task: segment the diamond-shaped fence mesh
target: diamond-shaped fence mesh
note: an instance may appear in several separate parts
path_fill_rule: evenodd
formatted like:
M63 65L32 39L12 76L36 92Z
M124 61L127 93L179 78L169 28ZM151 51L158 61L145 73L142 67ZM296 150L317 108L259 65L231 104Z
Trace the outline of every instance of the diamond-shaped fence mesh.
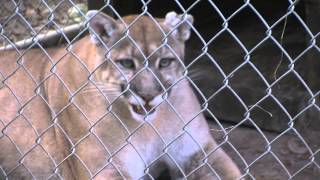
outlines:
M0 7L0 179L207 179L316 179L320 178L319 87L318 83L320 50L317 41L320 30L318 19L320 3L315 0L297 1L286 0L278 1L216 1L212 0L164 1L96 1L74 0L3 0Z

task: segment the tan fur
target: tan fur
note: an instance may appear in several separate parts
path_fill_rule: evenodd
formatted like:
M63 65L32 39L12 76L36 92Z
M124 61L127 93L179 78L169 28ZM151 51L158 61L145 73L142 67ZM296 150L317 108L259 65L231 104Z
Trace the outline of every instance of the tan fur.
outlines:
M120 82L125 81L115 66L110 63L104 64L106 48L93 44L88 36L77 42L67 50L63 48L55 48L46 50L50 57L40 49L29 50L19 55L14 51L0 51L0 71L5 81L0 90L0 139L0 165L10 179L30 179L34 177L40 179L46 179L50 177L54 179L61 177L65 179L139 179L145 174L146 170L155 175L160 173L162 169L168 168L173 179L184 178L178 167L178 165L189 179L217 179L209 168L213 168L222 179L230 180L240 178L241 174L234 162L218 147L211 136L205 119L202 114L197 114L201 111L199 103L187 80L176 81L182 76L182 69L179 64L173 69L157 72L162 78L160 82L172 81L176 83L170 91L168 98L156 108L157 115L154 119L147 121L139 121L133 118L128 109L129 105L125 95L118 97L121 93ZM130 35L141 49L148 56L161 44L163 36L156 25L148 17L142 17L130 30ZM134 46L126 39L111 51L111 59L115 60L124 55L124 51L135 54L128 55L136 58L142 69L143 58ZM175 42L173 38L169 37L169 43L179 56L183 59L184 42ZM150 73L141 73L145 90L153 88L150 77ZM155 62L159 54L155 53L150 59L150 66ZM128 24L138 16L130 16L123 19ZM212 150L216 150L208 158L207 164L202 161ZM132 78L133 72L127 72L126 78ZM189 175L197 166L201 166L198 170ZM138 80L131 80L132 84L137 85ZM168 80L168 74L175 79ZM169 31L163 24L164 31ZM108 90L114 92L108 95ZM148 179L146 175L142 178ZM152 168L145 169L152 165Z

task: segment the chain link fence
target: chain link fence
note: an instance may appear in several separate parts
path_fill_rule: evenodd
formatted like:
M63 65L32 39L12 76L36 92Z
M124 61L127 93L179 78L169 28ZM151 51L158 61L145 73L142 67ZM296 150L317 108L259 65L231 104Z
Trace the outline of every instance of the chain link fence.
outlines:
M272 2L242 1L170 1L166 2L137 0L125 2L115 1L104 1L100 9L88 11L87 4L94 5L95 1L73 0L35 0L1 0L0 18L0 179L239 179L316 179L320 177L319 154L319 82L319 49L317 40L320 28L317 18L319 3L315 1L276 1ZM127 16L135 6L138 10L133 15Z

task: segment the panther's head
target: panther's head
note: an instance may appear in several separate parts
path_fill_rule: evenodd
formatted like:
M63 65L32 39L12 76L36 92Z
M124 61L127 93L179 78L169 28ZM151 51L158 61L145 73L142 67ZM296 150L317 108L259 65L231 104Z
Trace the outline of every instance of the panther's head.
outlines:
M137 120L142 120L146 117L153 118L157 112L157 106L166 98L170 96L170 92L175 89L170 86L181 78L184 71L184 65L183 65L185 41L190 37L190 32L193 19L192 15L179 15L174 12L169 12L164 19L156 19L146 16L129 16L116 20L98 11L88 11L87 16L88 24L92 42L98 47L100 56L104 59L101 69L103 69L100 79L109 89L117 91L116 96L121 95L121 98L125 98L132 116Z

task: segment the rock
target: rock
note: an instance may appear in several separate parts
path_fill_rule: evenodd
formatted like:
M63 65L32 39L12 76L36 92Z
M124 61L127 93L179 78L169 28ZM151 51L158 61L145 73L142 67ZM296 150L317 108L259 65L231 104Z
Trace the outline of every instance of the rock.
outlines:
M296 138L292 138L288 140L287 143L288 149L292 152L296 154L298 154L302 155L307 153L308 151L307 147L301 142L302 141Z
M86 4L80 3L81 4L76 4L76 7L72 7L67 11L69 16L69 19L70 17L72 21L77 23L81 22L85 20L85 17L78 11L80 10L84 15L88 11L87 6Z

